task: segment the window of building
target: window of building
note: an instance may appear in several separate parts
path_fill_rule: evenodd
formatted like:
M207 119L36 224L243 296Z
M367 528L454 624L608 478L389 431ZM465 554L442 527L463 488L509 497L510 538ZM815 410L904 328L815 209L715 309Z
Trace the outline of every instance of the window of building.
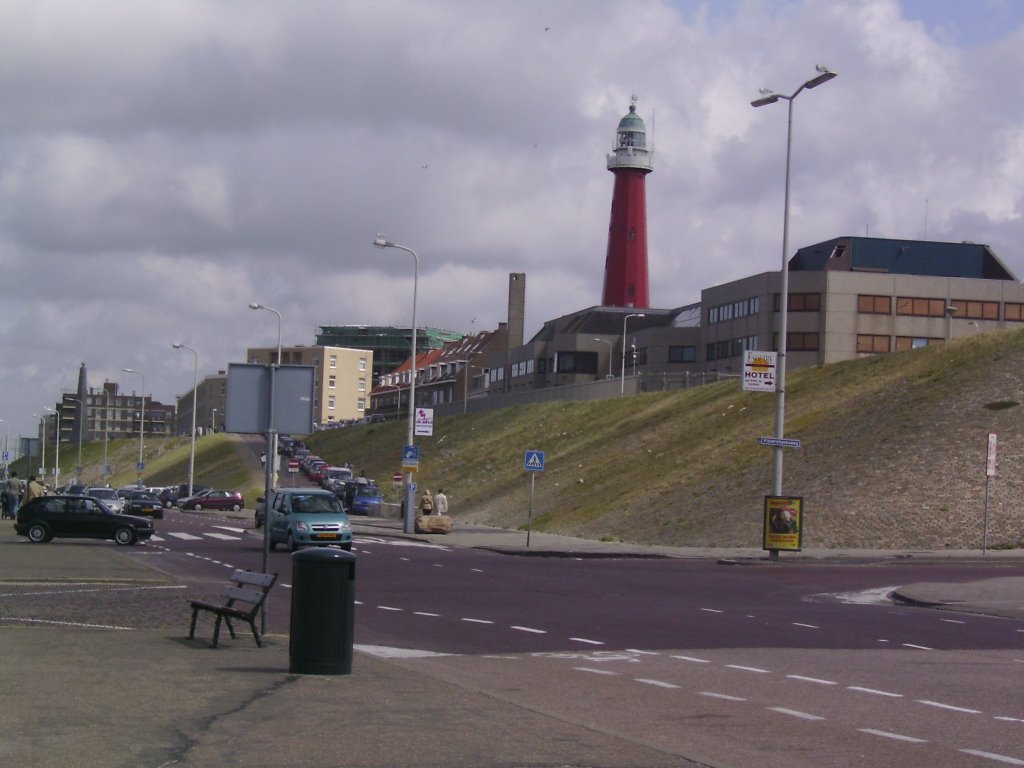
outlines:
M540 358L536 360L536 369L538 374L547 374L547 358Z
M956 308L952 314L956 318L995 320L999 320L999 307L998 302L972 301L963 300L953 300L949 303Z
M897 297L896 302L896 311L898 315L933 317L944 317L945 313L946 302L944 299L905 297Z
M365 399L360 397L357 401L357 410L360 411L365 411Z
M358 370L361 372L365 372L367 367L367 360L364 356L359 358Z
M866 353L870 354L879 353L886 353L890 351L890 337L887 335L880 335L858 334L856 341L858 353Z
M668 363L689 363L696 362L696 346L670 346L668 349Z
M329 367L333 369L337 367L337 355L329 355Z
M1024 322L1024 304L1007 302L1004 307L1004 319L1007 321L1020 322Z
M366 391L367 386L365 378L361 377L358 382L358 391L362 392Z
M558 353L557 358L557 373L592 374L596 373L597 369L597 352L572 351Z
M335 407L335 397L331 395L328 399L327 404L329 409L334 409Z
M895 347L896 351L904 351L921 348L933 344L941 343L945 340L939 338L913 337L899 336L896 339L896 343Z
M328 388L332 389L336 388L336 376L332 374L328 378Z
M719 322L719 307L710 307L708 313L708 324L711 325L715 324Z
M793 312L803 312L820 311L820 293L790 293L788 297L788 311ZM774 311L778 312L780 305L780 294L774 294Z
M867 295L858 295L858 312L864 314L883 314L887 315L891 314L891 297L887 296Z
M787 351L817 351L819 348L819 334L815 332L787 332ZM778 333L773 334L773 350L778 351Z

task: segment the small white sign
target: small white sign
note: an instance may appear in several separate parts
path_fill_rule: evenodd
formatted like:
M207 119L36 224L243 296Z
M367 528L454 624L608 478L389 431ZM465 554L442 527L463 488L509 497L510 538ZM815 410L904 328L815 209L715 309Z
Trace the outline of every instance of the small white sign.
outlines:
M747 391L776 392L776 384L777 352L771 352L747 350L744 355L742 390Z
M433 432L433 408L416 408L414 420L414 434L418 436L432 436Z
M995 477L997 473L997 433L988 433L988 445L986 469L986 477Z

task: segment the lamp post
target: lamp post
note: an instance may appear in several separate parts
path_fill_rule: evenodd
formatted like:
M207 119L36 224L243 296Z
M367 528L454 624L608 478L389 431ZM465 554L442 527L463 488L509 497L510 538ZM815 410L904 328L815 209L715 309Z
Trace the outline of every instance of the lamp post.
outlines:
M216 433L217 419L217 409L212 407L211 424L211 428L212 432Z
M109 421L110 417L109 408L109 402L110 390L105 388L104 391L104 445L102 477L105 484L109 475L108 454L109 432Z
M74 401L79 404L78 446L78 450L76 470L76 480L81 483L82 463L82 434L85 422L85 404L81 399L74 397L66 397L66 399Z
M62 409L61 407L50 408L45 409L54 411L56 415L55 444L55 457L53 474L54 478L53 488L55 491L58 486L60 469L59 452L61 427Z
M787 101L788 105L784 206L782 257L780 284L780 313L777 371L777 402L775 424L775 437L780 439L784 436L787 338L789 285L788 264L789 211L790 193L793 102L804 89L812 89L834 78L835 74L822 65L816 65L817 75L804 83L789 96L762 89L762 96L750 103L754 107L760 107L775 103L780 99ZM783 446L777 445L774 450L772 495L781 496L783 487ZM777 558L778 550L771 550L771 557Z
M248 305L251 310L262 310L274 313L277 318L277 337L276 360L270 367L270 378L268 390L268 425L266 451L265 474L264 503L265 510L263 548L263 574L269 573L270 532L271 520L271 493L276 483L277 445L278 444L274 413L274 392L276 373L281 364L282 315L277 309L258 303L253 302ZM268 618L266 602L264 602L261 611L261 633L266 634Z
M193 496L195 447L196 429L197 393L197 385L198 355L197 350L190 346L179 343L173 343L171 348L178 349L186 349L192 352L194 359L193 391L191 421L191 435L190 452L188 476L188 497Z
M37 472L45 472L45 439L46 435L45 422L45 415L33 413L33 417L40 419L42 436L41 447L41 453L40 462L37 468ZM32 476L31 465L31 450L29 456L29 465L28 474Z
M596 337L592 340L599 342L609 344L608 361L608 373L607 378L609 379L613 378L612 367L613 346L613 342L609 340L597 338Z
M629 313L624 316L623 323L622 346L621 374L620 385L620 396L624 395L624 385L626 358L626 344L627 322L629 318L633 317L642 318L647 315L644 313Z
M138 479L138 487L142 487L144 463L143 462L143 451L145 420L145 378L143 372L129 368L122 368L122 371L139 375L141 378L141 386L142 390L141 399L139 440L139 452L137 465Z
M417 357L416 348L417 337L416 316L418 281L418 256L413 249L394 243L379 233L373 242L374 246L380 248L393 248L407 252L412 256L414 263L414 272L412 312L411 370L410 375L410 393L408 407L408 413L407 446L411 448L414 444L415 394ZM403 529L405 533L414 533L414 494L413 473L410 469L406 474L405 507L403 522Z

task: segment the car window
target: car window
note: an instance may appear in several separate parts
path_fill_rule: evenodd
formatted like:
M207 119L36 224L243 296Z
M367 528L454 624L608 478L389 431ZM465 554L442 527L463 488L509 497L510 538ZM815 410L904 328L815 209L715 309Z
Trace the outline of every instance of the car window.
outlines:
M322 494L295 494L292 499L292 508L294 512L319 514L324 513L336 513L340 511L340 506L336 497L332 495Z
M62 499L56 498L45 498L40 501L36 507L39 511L48 512L64 512L65 506Z

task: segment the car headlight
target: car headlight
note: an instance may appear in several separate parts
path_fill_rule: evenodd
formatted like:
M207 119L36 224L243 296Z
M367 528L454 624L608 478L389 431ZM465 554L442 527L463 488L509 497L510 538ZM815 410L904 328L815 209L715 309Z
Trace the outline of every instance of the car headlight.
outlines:
M300 521L295 524L295 529L300 532L304 533L310 531L310 527L307 522Z
M340 526L340 530L344 532L345 531L351 531L351 526L350 522L345 522Z

